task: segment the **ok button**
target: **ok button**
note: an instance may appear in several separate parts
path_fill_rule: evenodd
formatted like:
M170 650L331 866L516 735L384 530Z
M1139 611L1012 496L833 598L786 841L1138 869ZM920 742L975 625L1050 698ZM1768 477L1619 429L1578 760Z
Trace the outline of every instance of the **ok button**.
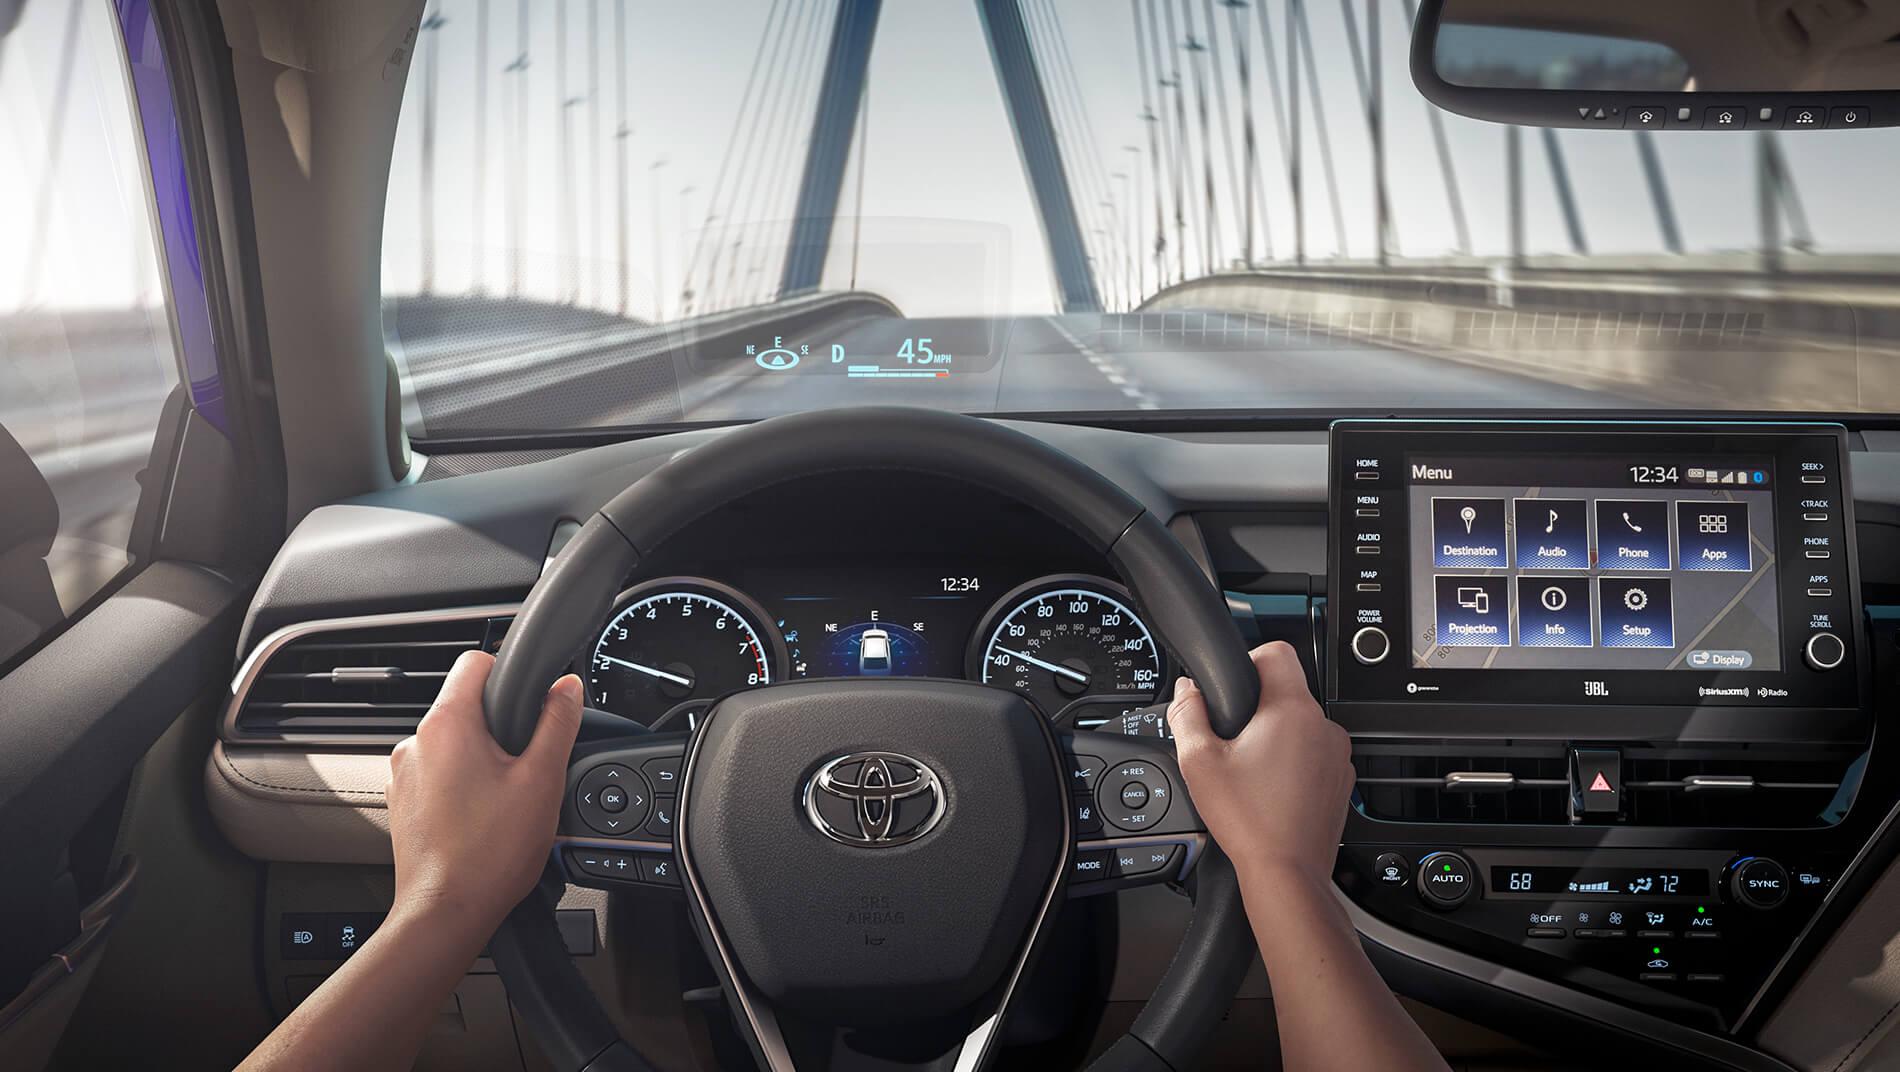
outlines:
M1126 807L1132 809L1139 809L1145 806L1151 797L1148 787L1140 781L1130 781L1123 786L1120 791L1120 801Z
M626 809L628 802L627 794L624 788L617 786L611 786L601 790L599 794L600 805L603 810L610 813L619 813Z

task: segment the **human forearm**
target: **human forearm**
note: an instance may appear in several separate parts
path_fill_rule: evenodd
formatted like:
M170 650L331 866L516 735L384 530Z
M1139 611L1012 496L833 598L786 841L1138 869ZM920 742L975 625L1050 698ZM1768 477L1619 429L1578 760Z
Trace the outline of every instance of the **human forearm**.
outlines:
M1364 955L1350 921L1327 882L1302 870L1262 864L1243 868L1240 878L1248 915L1271 981L1285 1072L1346 1068L1373 1068L1397 1070L1442 1070L1444 1061L1387 988Z
M407 1069L412 1065L436 1013L478 954L488 936L474 919L462 919L454 909L417 906L398 909L349 961L301 1004L240 1067L247 1072L317 1069Z

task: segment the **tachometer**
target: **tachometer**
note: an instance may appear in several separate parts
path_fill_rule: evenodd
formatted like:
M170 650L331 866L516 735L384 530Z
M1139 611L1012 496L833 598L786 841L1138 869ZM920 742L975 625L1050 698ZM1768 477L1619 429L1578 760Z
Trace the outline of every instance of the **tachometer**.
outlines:
M764 612L740 593L708 581L692 578L666 578L641 584L620 596L613 615L587 657L588 704L651 725L680 705L711 701L726 693L782 679L785 649Z
M1076 575L1041 578L1014 590L989 611L976 636L970 675L984 682L1014 688L1030 696L1048 717L1054 718L1070 704L1086 698L1153 702L1164 680L1164 660L1148 628L1132 610L1132 599L1122 587L1100 578Z

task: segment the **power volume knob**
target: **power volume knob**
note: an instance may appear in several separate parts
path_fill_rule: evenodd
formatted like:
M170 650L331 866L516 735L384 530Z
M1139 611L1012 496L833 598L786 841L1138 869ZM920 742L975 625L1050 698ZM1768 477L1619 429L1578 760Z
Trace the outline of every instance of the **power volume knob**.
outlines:
M1789 877L1785 869L1774 860L1762 857L1746 857L1733 862L1729 868L1728 891L1733 901L1755 909L1771 909L1783 904L1790 892Z
M1388 635L1381 629L1375 626L1366 626L1354 633L1350 641L1350 648L1356 660L1365 665L1373 665L1382 661L1389 655L1391 646Z

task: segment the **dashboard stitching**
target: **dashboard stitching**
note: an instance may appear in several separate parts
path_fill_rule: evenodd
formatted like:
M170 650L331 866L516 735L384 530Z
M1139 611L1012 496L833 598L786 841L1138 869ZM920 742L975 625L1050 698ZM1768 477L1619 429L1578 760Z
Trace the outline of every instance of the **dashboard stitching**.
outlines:
M220 771L242 782L260 789L286 793L295 793L326 797L356 797L367 798L363 803L378 807L387 807L386 793L379 791L346 789L329 787L318 789L276 784L259 780L245 773L233 763L220 747L214 752Z
M1896 1001L1874 1022L1847 1053L1833 1067L1833 1072L1837 1072L1841 1069L1847 1067L1849 1063L1875 1033L1900 1007L1900 1001Z

